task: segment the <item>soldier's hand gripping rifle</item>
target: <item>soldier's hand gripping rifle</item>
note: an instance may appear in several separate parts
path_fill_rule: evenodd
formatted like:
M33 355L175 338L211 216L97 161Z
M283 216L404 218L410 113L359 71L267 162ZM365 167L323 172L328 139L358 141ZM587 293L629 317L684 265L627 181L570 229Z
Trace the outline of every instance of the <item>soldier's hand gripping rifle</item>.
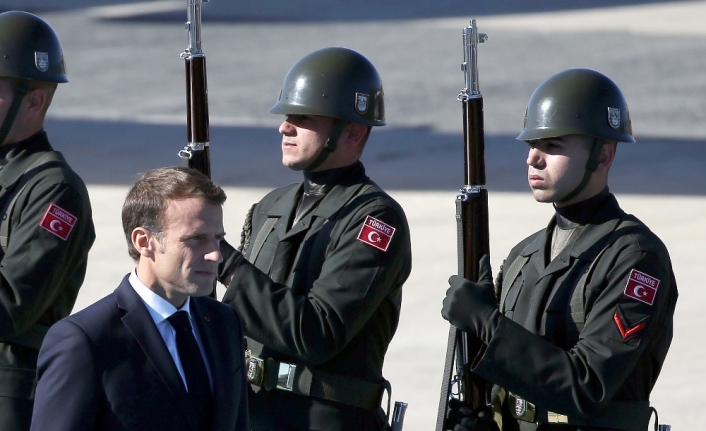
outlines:
M187 145L178 153L183 165L197 170L210 177L211 173L210 162L210 140L206 67L206 59L201 47L201 6L210 0L187 0L187 17L186 28L188 33L189 45L181 55L185 62L186 83L187 131Z
M486 184L484 138L483 100L478 84L477 51L478 44L487 41L487 34L478 33L475 20L471 20L471 25L463 29L464 62L461 68L465 75L465 86L457 97L463 107L464 157L464 185L456 199L458 266L459 275L470 280L477 281L479 277L479 260L484 255L489 255L488 198ZM488 382L469 371L469 363L481 349L482 342L474 336L465 333L451 325L449 333L440 401L435 431L446 431L446 422L449 412L449 401L455 398L473 410L481 406L487 405Z

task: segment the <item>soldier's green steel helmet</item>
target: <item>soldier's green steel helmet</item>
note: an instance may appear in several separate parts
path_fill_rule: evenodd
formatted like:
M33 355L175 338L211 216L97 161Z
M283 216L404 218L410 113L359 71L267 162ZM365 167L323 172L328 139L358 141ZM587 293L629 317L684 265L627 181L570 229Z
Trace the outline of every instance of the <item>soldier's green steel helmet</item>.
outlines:
M61 83L69 82L66 75L63 53L58 37L52 28L45 21L33 14L22 11L8 11L0 14L0 77L24 79L46 82Z
M299 60L289 71L285 77L278 101L268 112L275 114L321 115L370 126L385 126L383 86L381 79L374 65L365 57L359 53L350 49L339 47L329 47L311 53Z
M634 142L628 107L621 91L615 83L606 76L594 70L577 68L566 70L552 76L539 86L530 98L526 111L524 129L516 139L524 141L552 138L569 135L582 135L594 138L619 142Z

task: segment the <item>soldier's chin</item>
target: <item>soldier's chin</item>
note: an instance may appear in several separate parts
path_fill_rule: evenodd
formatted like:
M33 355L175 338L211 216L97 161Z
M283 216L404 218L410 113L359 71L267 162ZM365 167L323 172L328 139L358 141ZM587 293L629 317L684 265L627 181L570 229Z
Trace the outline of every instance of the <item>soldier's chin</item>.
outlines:
M283 159L282 162L283 165L293 171L298 172L304 170L305 166L305 164L299 163L293 163Z
M533 196L536 201L540 203L554 203L556 200L553 195L554 194L546 193L545 191L538 189L532 189Z

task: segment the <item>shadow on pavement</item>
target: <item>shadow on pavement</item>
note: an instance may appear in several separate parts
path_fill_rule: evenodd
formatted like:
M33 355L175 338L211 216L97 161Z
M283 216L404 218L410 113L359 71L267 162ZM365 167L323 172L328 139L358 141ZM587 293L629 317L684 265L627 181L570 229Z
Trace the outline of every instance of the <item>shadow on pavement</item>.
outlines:
M530 2L525 0L499 0L493 1L445 0L441 1L415 0L360 0L353 2L345 0L271 0L267 1L255 0L212 0L203 7L203 20L220 21L284 21L295 22L397 20L465 16L555 11L617 6L625 6L666 2L658 0L589 0L578 2L568 2L564 0L539 0ZM63 10L80 9L99 6L145 4L150 2L141 0L0 0L0 11L19 9L37 13ZM151 7L134 8L132 12L125 10L117 15L110 14L103 17L107 19L150 20L185 20L186 0L183 8L179 8L179 2L153 1Z
M49 119L45 125L54 148L64 153L68 160L88 184L132 184L136 174L156 167L181 164L177 153L185 144L185 127L176 125L159 125L118 122ZM368 173L381 187L398 190L428 190L456 192L463 184L463 146L461 134L442 134L429 129L385 128L373 130L363 158ZM706 141L645 137L637 136L638 144L620 144L611 174L611 190L617 193L706 196ZM301 174L284 168L280 163L280 138L276 128L242 127L211 127L211 158L213 179L223 186L272 188L301 180ZM487 186L490 191L515 192L527 191L525 160L527 147L512 136L486 134L486 158Z

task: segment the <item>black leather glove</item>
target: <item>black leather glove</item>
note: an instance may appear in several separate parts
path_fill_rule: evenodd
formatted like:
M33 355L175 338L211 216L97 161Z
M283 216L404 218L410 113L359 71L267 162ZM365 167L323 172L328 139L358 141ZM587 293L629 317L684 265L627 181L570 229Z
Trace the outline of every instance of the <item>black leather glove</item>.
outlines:
M226 241L222 240L220 243L220 251L223 257L223 261L219 264L217 280L227 287L237 266L243 258L243 255L233 247Z
M488 407L484 406L473 410L457 399L453 399L449 401L449 415L446 421L444 429L448 431L500 431L498 426L494 420L492 410Z
M443 301L442 316L460 330L476 336L485 343L489 344L502 316L498 309L497 301L495 294L489 258L486 254L479 260L479 270L480 278L478 282L474 282L457 275L451 276L449 280L450 286Z

